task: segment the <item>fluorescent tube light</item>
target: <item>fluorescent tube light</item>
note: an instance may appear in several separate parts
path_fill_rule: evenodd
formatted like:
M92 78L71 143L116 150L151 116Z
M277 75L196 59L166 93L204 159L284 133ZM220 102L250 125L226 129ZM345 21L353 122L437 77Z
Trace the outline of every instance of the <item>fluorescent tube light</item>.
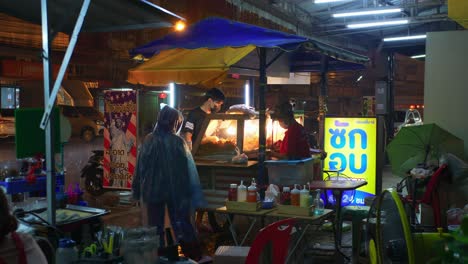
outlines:
M360 75L357 79L356 82L358 82L362 80L363 76L364 75Z
M421 58L425 58L426 56L426 54L423 54L419 55L412 56L410 57L414 59Z
M394 8L390 9L386 8L388 9L378 9L362 11L357 11L341 13L336 13L332 15L332 16L336 18L343 17L357 16L376 15L380 14L397 13L402 11L402 9L400 8Z
M112 88L108 90L115 91L133 91L133 89L129 88Z
M358 23L354 24L348 24L347 27L353 29L364 28L382 26L399 25L408 24L409 22L409 20L405 19L401 20L394 20L375 22Z
M169 86L169 106L171 107L175 107L175 85L174 83L170 83Z
M245 95L244 93L245 100L245 104L246 106L250 106L250 86L248 81L246 81L244 88L245 86Z
M350 1L348 0L315 0L314 2L315 4L330 3L339 2L346 1Z
M383 41L388 42L393 41L410 40L420 39L424 39L426 38L426 34L422 35L420 35L406 36L396 37L384 38Z

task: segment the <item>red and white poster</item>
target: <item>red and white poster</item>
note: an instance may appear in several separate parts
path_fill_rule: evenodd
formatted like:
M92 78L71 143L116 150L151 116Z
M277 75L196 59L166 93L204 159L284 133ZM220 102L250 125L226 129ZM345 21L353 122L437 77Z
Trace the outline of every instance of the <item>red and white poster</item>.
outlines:
M136 149L137 121L137 114L136 91L105 91L105 108L104 153L104 173L103 186L109 188L117 188L130 189L136 164L137 148Z

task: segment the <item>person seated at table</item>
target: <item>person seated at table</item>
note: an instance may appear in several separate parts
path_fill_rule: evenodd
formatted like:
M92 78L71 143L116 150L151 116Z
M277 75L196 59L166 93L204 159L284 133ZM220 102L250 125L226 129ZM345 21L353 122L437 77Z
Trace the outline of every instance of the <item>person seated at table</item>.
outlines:
M268 154L269 157L279 159L301 159L311 157L308 136L303 126L294 119L294 115L292 106L289 102L285 102L275 107L274 113L272 115L272 120L277 120L282 128L287 130L283 139L279 144L279 148L275 148L271 150Z
M47 260L42 251L31 235L20 233L16 233L16 229L18 228L18 223L16 218L10 214L9 208L6 196L0 188L0 264L25 264L30 263L47 264Z

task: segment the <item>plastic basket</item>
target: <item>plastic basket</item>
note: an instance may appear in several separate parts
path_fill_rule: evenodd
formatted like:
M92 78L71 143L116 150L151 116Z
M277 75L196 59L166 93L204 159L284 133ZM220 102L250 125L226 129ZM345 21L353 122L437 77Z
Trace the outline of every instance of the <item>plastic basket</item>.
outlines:
M295 160L274 160L264 161L268 171L268 175L269 183L281 186L291 186L295 184L303 185L313 180L314 176L314 164L317 159L311 158L305 158L307 159Z

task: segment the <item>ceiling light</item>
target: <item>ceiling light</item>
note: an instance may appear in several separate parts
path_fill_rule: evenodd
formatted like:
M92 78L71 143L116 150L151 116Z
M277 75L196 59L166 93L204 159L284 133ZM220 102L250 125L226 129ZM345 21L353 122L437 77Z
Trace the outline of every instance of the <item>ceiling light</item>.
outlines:
M382 14L395 13L401 12L403 10L400 8L394 8L390 9L386 8L388 9L378 9L362 11L357 11L341 13L338 13L331 15L336 18L343 17L357 16L374 15Z
M382 26L399 25L408 24L409 22L409 20L405 19L401 20L394 20L375 22L358 23L354 24L348 24L347 27L352 29L363 28L373 27Z
M330 3L339 2L346 1L350 1L348 0L315 0L314 2L315 4Z
M426 38L426 34L422 35L418 35L408 36L394 37L388 38L384 38L383 41L388 42L393 41L410 40L420 39L424 39Z
M362 80L363 76L364 75L360 75L357 79L356 82L358 82Z
M412 56L410 57L414 59L421 58L425 58L426 56L426 54L423 54L419 55Z

